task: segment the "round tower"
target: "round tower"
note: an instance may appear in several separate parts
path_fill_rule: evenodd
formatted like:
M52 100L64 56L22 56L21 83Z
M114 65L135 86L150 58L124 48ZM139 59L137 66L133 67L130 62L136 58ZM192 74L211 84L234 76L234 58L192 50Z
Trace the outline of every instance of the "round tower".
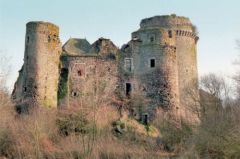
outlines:
M59 74L59 65L61 50L61 44L59 38L59 27L51 23L45 22L29 22L26 26L25 49L24 59L23 74L23 87L22 89L23 99L27 101L27 103L32 104L31 102L36 102L39 106L53 107L57 107L57 93Z
M196 28L191 24L189 19L185 18L187 19L191 25L184 23L184 22L180 25L179 25L175 28L176 36L176 42L177 54L178 64L179 86L180 98L180 102L182 109L181 116L188 121L194 122L198 122L198 117L195 111L199 108L199 99L198 80L197 59L197 44L198 38Z
M163 21L159 20L159 18L153 17L153 18L141 20L140 29L137 31L132 33L132 41L138 41L134 43L136 43L137 49L132 52L134 71L134 76L140 85L140 89L146 97L150 99L148 108L154 110L159 107L162 107L165 111L166 109L173 118L178 117L179 102L178 69L178 64L176 52L176 33L172 30L165 26L168 24Z
M168 44L168 39L172 37L175 44L174 45L176 48L176 54L177 68L178 76L179 98L180 102L179 107L179 114L181 117L190 121L196 119L196 115L192 113L192 109L197 109L198 105L197 103L199 99L198 84L197 61L197 55L196 46L198 39L196 29L189 19L190 18L176 16L175 15L165 16L158 16L147 18L142 20L140 26L141 26L140 30L152 30L158 28L164 29L168 31L168 37L161 37L164 39L160 39L165 43Z
M192 24L189 18L176 16L177 15L167 15L165 16L157 16L143 19L140 24L140 29L132 33L132 40L131 42L135 47L131 55L133 60L134 74L134 78L138 79L143 86L143 90L147 90L146 96L152 98L151 105L160 106L164 108L170 108L171 115L173 115L179 119L178 117L191 121L197 116L190 110L197 107L197 101L199 98L197 81L198 77L197 71L196 48L196 44L198 39L195 28Z

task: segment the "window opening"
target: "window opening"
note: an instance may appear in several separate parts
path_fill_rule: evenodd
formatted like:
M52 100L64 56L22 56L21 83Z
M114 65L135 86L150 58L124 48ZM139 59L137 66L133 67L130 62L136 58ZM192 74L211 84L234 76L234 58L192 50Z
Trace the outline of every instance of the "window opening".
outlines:
M126 96L130 96L132 89L131 83L126 83Z
M153 68L155 67L155 59L150 59L150 67Z
M127 71L131 72L132 70L132 59L130 58L126 58L125 61L125 67Z
M168 34L169 38L172 38L172 31L170 30L169 29Z

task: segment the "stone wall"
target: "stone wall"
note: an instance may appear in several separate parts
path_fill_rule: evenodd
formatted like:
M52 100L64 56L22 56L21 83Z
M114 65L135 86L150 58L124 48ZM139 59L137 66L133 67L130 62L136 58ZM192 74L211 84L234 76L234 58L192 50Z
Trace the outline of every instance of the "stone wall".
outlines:
M62 69L67 69L69 73L68 75L67 88L67 92L68 92L64 98L64 100L60 100L60 107L74 107L78 109L91 109L94 105L98 105L101 103L108 105L114 95L114 94L118 79L117 64L117 60L108 60L101 58L97 56L83 56L85 57L77 56L67 56L64 60L64 64Z
M191 23L189 19L185 17L179 17L175 15L169 16L159 16L143 19L140 25L140 29L132 33L132 40L127 44L123 46L120 61L120 73L122 86L122 90L126 92L126 83L131 83L133 86L132 93L141 92L149 101L148 103L149 113L154 113L150 110L154 111L158 108L162 108L168 111L174 118L179 119L181 118L190 121L197 118L192 112L191 107L197 107L197 103L199 98L198 92L197 77L196 45L198 38L195 32L195 28ZM131 72L127 71L124 63L126 59L131 59L132 61ZM154 67L151 67L151 60L154 59Z
M98 105L111 103L112 99L117 93L125 98L132 99L136 94L140 94L146 102L146 112L152 119L157 109L162 109L174 118L179 119L181 118L189 121L193 121L197 118L192 111L191 107L197 108L199 99L196 51L197 37L195 28L188 18L174 15L168 16L159 16L143 19L138 30L132 33L132 39L122 47L121 51L108 39L100 38L91 45L86 39L69 39L64 46L62 51L59 36L59 28L53 24L44 22L31 22L27 24L24 64L21 70L13 92L13 97L17 103L35 103L49 107L74 107L84 109ZM59 59L61 54L61 62Z
M50 23L42 22L28 22L27 25L25 41L25 45L24 64L20 72L18 80L16 83L15 88L13 92L13 96L18 103L32 104L36 103L42 106L51 107L57 107L57 93L59 73L58 66L59 68L59 59L61 52L61 44L59 38L59 28L55 25Z
M176 31L177 35L176 42L178 65L179 83L180 99L180 103L182 108L182 112L181 113L182 117L190 121L197 120L197 115L192 113L193 110L199 107L199 98L198 81L197 60L197 50L196 45L198 38L195 34L194 34L192 29L187 30L189 31L178 30Z
M59 104L63 107L74 107L82 109L86 109L91 108L96 105L108 105L113 100L110 100L114 97L118 80L118 57L119 51L117 47L108 39L100 38L89 47L89 51L84 53L80 55L68 55L68 52L64 53L65 54L62 58L62 69L67 69L68 75L66 83L67 83L67 91L66 96L59 100ZM60 88L61 86L61 78L60 80Z
M123 74L128 72L129 76L123 76L122 87L124 88L125 83L131 83L133 88L132 94L139 93L143 95L148 101L147 106L147 113L153 118L156 109L161 108L169 112L175 117L179 106L178 79L178 75L176 54L175 39L176 34L172 33L171 37L168 37L168 30L163 28L145 28L133 33L132 38L133 40L123 47L122 50L123 54L121 60L121 67ZM132 69L129 73L124 65L124 60L127 58L131 58L133 64ZM151 60L155 61L154 62L154 66L151 66Z

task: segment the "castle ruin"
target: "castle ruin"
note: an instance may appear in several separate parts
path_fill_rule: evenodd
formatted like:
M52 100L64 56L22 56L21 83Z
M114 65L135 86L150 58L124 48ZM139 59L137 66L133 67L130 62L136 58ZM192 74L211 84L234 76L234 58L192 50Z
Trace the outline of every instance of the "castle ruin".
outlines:
M14 87L13 97L17 105L27 105L32 103L36 103L41 106L65 108L70 107L83 107L91 104L95 97L102 102L111 103L111 99L119 95L125 98L133 98L136 94L140 95L148 101L146 105L145 114L152 118L158 109L161 109L173 116L191 121L196 117L190 108L197 106L199 97L198 88L197 59L196 57L197 53L196 49L198 38L195 28L188 18L174 15L168 15L166 16L159 16L143 19L140 24L140 29L132 33L132 39L120 49L113 44L110 39L100 38L91 45L86 39L80 39L70 38L62 47L59 37L59 29L56 25L46 22L31 22L27 23L25 46L24 63Z

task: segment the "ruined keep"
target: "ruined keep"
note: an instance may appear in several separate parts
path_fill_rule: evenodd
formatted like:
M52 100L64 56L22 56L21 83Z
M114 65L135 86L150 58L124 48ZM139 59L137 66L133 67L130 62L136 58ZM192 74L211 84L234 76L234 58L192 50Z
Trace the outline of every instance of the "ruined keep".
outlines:
M50 23L40 22L29 22L27 24L25 42L24 64L19 72L19 76L15 85L13 93L13 99L15 99L17 103L25 103L38 104L43 105L49 107L57 107L57 96L59 73L58 69L59 65L61 52L61 44L59 38L59 30L58 26Z
M52 107L82 107L87 109L86 105L90 105L97 100L102 102L111 104L111 99L119 95L124 98L133 99L138 96L146 100L143 114L147 117L153 118L158 109L162 109L167 114L177 119L183 118L190 121L197 118L189 107L198 107L197 102L199 98L198 87L197 61L196 57L197 53L196 47L198 39L195 26L193 26L188 18L174 15L159 16L143 19L138 30L132 33L132 38L128 43L123 45L121 49L117 48L110 39L101 38L91 44L85 39L80 39L70 38L62 47L58 35L58 27L53 24L44 22L31 22L27 24L27 28L24 60L24 64L21 70L13 92L13 97L18 105L28 104L33 101L43 106ZM130 107L130 112L136 115L136 110Z

